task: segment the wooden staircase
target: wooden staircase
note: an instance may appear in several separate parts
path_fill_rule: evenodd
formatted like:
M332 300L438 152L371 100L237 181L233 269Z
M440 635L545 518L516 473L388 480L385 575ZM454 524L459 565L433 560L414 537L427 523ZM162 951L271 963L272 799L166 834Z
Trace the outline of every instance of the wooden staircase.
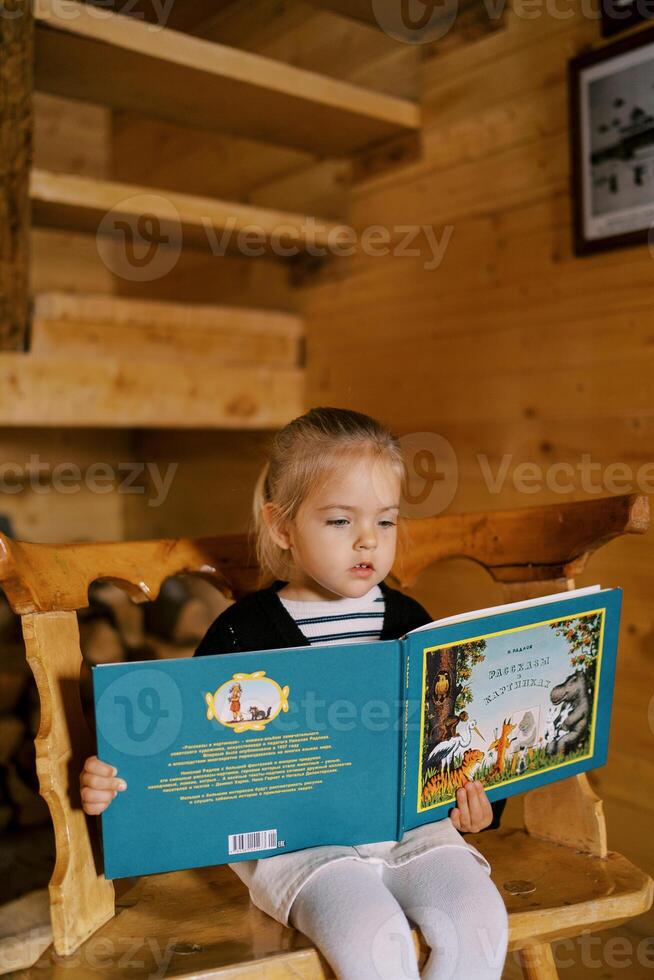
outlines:
M300 317L275 311L166 303L82 294L39 294L34 301L30 353L0 352L0 425L195 428L275 428L303 409L303 331Z
M299 318L260 310L247 311L83 296L34 297L30 350L0 353L0 424L15 425L218 427L276 427L304 410L303 361L299 347ZM396 159L397 141L417 139L422 116L417 104L138 19L74 0L60 5L38 0L33 5L33 83L35 91L138 113L199 130L209 130L311 153L314 158L334 157L359 162L368 153L373 160ZM128 248L124 239L146 212L161 241L172 248L210 249L219 262L223 253L289 262L289 254L309 255L311 244L326 250L343 227L335 220L153 187L33 168L28 176L32 226L95 235L99 248ZM238 237L253 229L259 234L260 249Z

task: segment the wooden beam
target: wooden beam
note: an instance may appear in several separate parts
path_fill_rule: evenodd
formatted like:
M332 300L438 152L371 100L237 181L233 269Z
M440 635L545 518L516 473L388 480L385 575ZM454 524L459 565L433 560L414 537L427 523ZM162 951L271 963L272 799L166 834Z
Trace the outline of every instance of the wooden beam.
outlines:
M224 366L213 363L145 361L126 358L37 357L22 353L0 353L0 425L128 428L133 427L157 428L276 429L304 411L304 373L301 369L286 368L274 369L256 366Z
M327 155L347 155L379 142L420 128L420 109L416 103L372 91L257 55L170 30L69 0L64 12L47 0L36 0L36 88L42 91L157 116L179 124L216 130Z
M0 156L0 350L24 350L27 335L29 303L28 282L29 202L29 171L32 160L33 122L32 103L33 73L33 20L30 0L5 0L0 18L0 145L2 149Z

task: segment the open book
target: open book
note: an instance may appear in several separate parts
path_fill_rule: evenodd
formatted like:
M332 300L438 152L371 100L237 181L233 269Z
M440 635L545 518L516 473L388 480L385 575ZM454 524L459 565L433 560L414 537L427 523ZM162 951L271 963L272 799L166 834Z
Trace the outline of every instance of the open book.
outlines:
M398 640L282 649L191 658L98 665L92 668L99 758L115 766L128 785L101 816L105 877L116 878L259 858L325 844L352 845L400 839L406 830L447 817L460 784L481 778L492 801L603 765L606 759L622 591L594 586L452 616L413 630Z

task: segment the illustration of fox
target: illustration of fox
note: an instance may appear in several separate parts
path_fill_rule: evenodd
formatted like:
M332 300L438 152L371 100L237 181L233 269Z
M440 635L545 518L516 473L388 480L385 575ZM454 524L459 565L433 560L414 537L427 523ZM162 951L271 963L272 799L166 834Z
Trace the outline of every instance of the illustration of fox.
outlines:
M500 774L504 773L505 758L510 742L515 739L510 738L511 734L515 729L516 725L511 723L510 719L504 719L502 725L502 729L499 737L489 745L489 751L496 750L497 756L493 769Z
M435 796L445 797L454 796L457 790L467 782L473 779L474 770L480 765L484 758L484 753L477 749L468 749L464 753L460 766L451 770L441 770L429 779L422 791L422 804L425 805L430 797Z

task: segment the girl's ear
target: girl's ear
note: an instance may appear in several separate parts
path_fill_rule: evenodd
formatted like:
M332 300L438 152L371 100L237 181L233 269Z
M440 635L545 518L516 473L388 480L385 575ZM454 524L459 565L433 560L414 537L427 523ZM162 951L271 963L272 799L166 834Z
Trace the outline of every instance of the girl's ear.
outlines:
M287 531L277 518L277 513L275 505L271 502L267 502L262 505L261 512L270 534L273 540L277 545L285 550L289 549L291 545L290 537Z

